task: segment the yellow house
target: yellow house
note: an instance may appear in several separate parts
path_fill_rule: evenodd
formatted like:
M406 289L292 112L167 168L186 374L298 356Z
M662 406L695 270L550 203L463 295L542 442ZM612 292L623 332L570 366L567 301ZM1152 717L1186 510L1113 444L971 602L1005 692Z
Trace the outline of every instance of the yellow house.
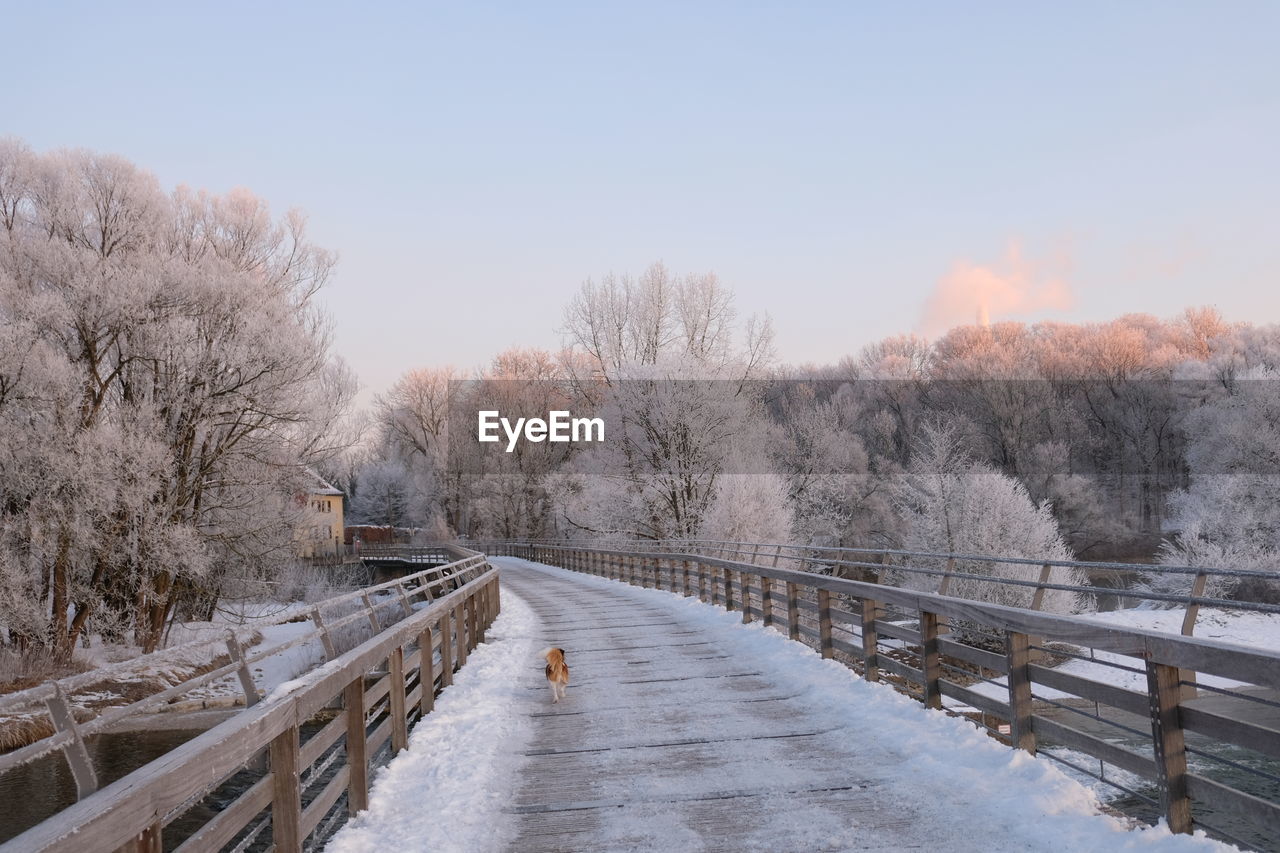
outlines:
M305 502L302 515L295 530L294 539L298 556L307 558L328 557L341 557L343 553L344 531L344 494L313 472L308 471L313 486L299 499Z

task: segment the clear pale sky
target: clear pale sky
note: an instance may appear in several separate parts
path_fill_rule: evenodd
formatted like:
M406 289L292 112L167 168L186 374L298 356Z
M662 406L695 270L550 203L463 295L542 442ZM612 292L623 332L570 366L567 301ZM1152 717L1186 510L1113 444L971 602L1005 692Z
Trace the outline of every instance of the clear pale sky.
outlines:
M929 304L953 322L972 322L972 306L930 300L934 290L978 279L1005 291L990 318L1098 320L1137 310L1169 316L1192 304L1214 304L1231 319L1280 322L1280 2L882 3L323 3L24 3L3 2L6 82L0 93L0 133L22 137L39 150L73 145L119 153L154 171L167 186L184 183L217 191L247 185L280 211L297 206L310 213L313 238L342 257L326 299L335 316L339 348L373 394L412 366L452 363L473 368L510 344L556 346L564 301L585 277L640 269L659 258L677 272L714 270L737 291L741 311L771 313L784 362L833 361L886 334L927 329Z

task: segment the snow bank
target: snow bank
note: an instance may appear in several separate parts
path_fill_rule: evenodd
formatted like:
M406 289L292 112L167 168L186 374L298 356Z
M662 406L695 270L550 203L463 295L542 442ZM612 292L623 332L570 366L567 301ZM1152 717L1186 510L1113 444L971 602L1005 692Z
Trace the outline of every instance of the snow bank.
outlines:
M536 633L539 624L531 608L507 589L502 590L502 612L486 633L486 641L474 650L452 684L437 698L434 710L413 730L408 749L378 773L371 788L370 807L341 829L325 848L330 853L388 853L392 851L480 851L501 849L512 837L512 822L503 812L515 789L522 750L531 730L522 706L528 701L519 679L528 668L542 642Z

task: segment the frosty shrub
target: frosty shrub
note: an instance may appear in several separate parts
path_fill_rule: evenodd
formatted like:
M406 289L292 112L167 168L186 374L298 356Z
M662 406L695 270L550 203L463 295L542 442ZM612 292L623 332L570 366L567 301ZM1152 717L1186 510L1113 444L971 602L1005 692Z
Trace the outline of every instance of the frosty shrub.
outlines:
M315 603L365 585L368 581L367 572L361 564L340 565L313 564L299 560L287 563L277 571L271 595L277 601Z
M1171 526L1180 533L1161 548L1161 563L1173 565L1280 572L1280 372L1264 367L1250 370L1226 383L1228 394L1197 409L1187 420L1192 441L1187 455L1191 475L1189 488L1172 496ZM1272 580L1209 575L1206 596L1280 603L1280 573ZM1184 594L1190 591L1193 575L1153 572L1143 581L1149 590Z
M1019 482L967 457L954 429L928 425L923 425L913 458L896 496L905 521L904 550L930 553L1005 557L1052 561L1070 560L1072 555L1062 539L1048 504L1035 504ZM956 559L948 595L1009 606L1030 607L1035 587L1008 585L972 579L972 574L1035 582L1042 568L1036 564L1010 564ZM1042 610L1067 614L1078 611L1082 603L1075 592L1050 589L1044 597ZM934 592L940 583L937 577L889 569L886 579L908 587ZM1084 583L1080 571L1060 566L1051 572L1050 582L1063 585ZM912 567L945 570L946 558L914 557L909 559Z
M703 524L701 538L721 541L785 543L793 540L791 518L786 481L777 473L768 472L755 474L723 474L717 479L715 496ZM740 466L733 470L743 470L745 466Z

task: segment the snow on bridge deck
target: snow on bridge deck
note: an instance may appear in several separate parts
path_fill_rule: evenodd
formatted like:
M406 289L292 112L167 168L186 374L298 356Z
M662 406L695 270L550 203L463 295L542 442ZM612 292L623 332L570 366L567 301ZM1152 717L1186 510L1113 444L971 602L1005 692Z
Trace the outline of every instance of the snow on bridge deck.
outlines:
M510 558L492 559L502 569L503 615L427 720L415 730L407 753L397 758L376 780L369 809L338 834L328 848L335 853L396 850L602 851L607 850L907 850L938 847L950 850L1204 850L1222 847L1202 837L1170 836L1163 828L1134 830L1118 819L1099 814L1093 795L1051 765L993 742L965 722L927 710L885 686L867 684L839 665L767 628L739 625L739 617L688 599ZM536 651L551 644L564 647L573 678L566 699L553 706Z

